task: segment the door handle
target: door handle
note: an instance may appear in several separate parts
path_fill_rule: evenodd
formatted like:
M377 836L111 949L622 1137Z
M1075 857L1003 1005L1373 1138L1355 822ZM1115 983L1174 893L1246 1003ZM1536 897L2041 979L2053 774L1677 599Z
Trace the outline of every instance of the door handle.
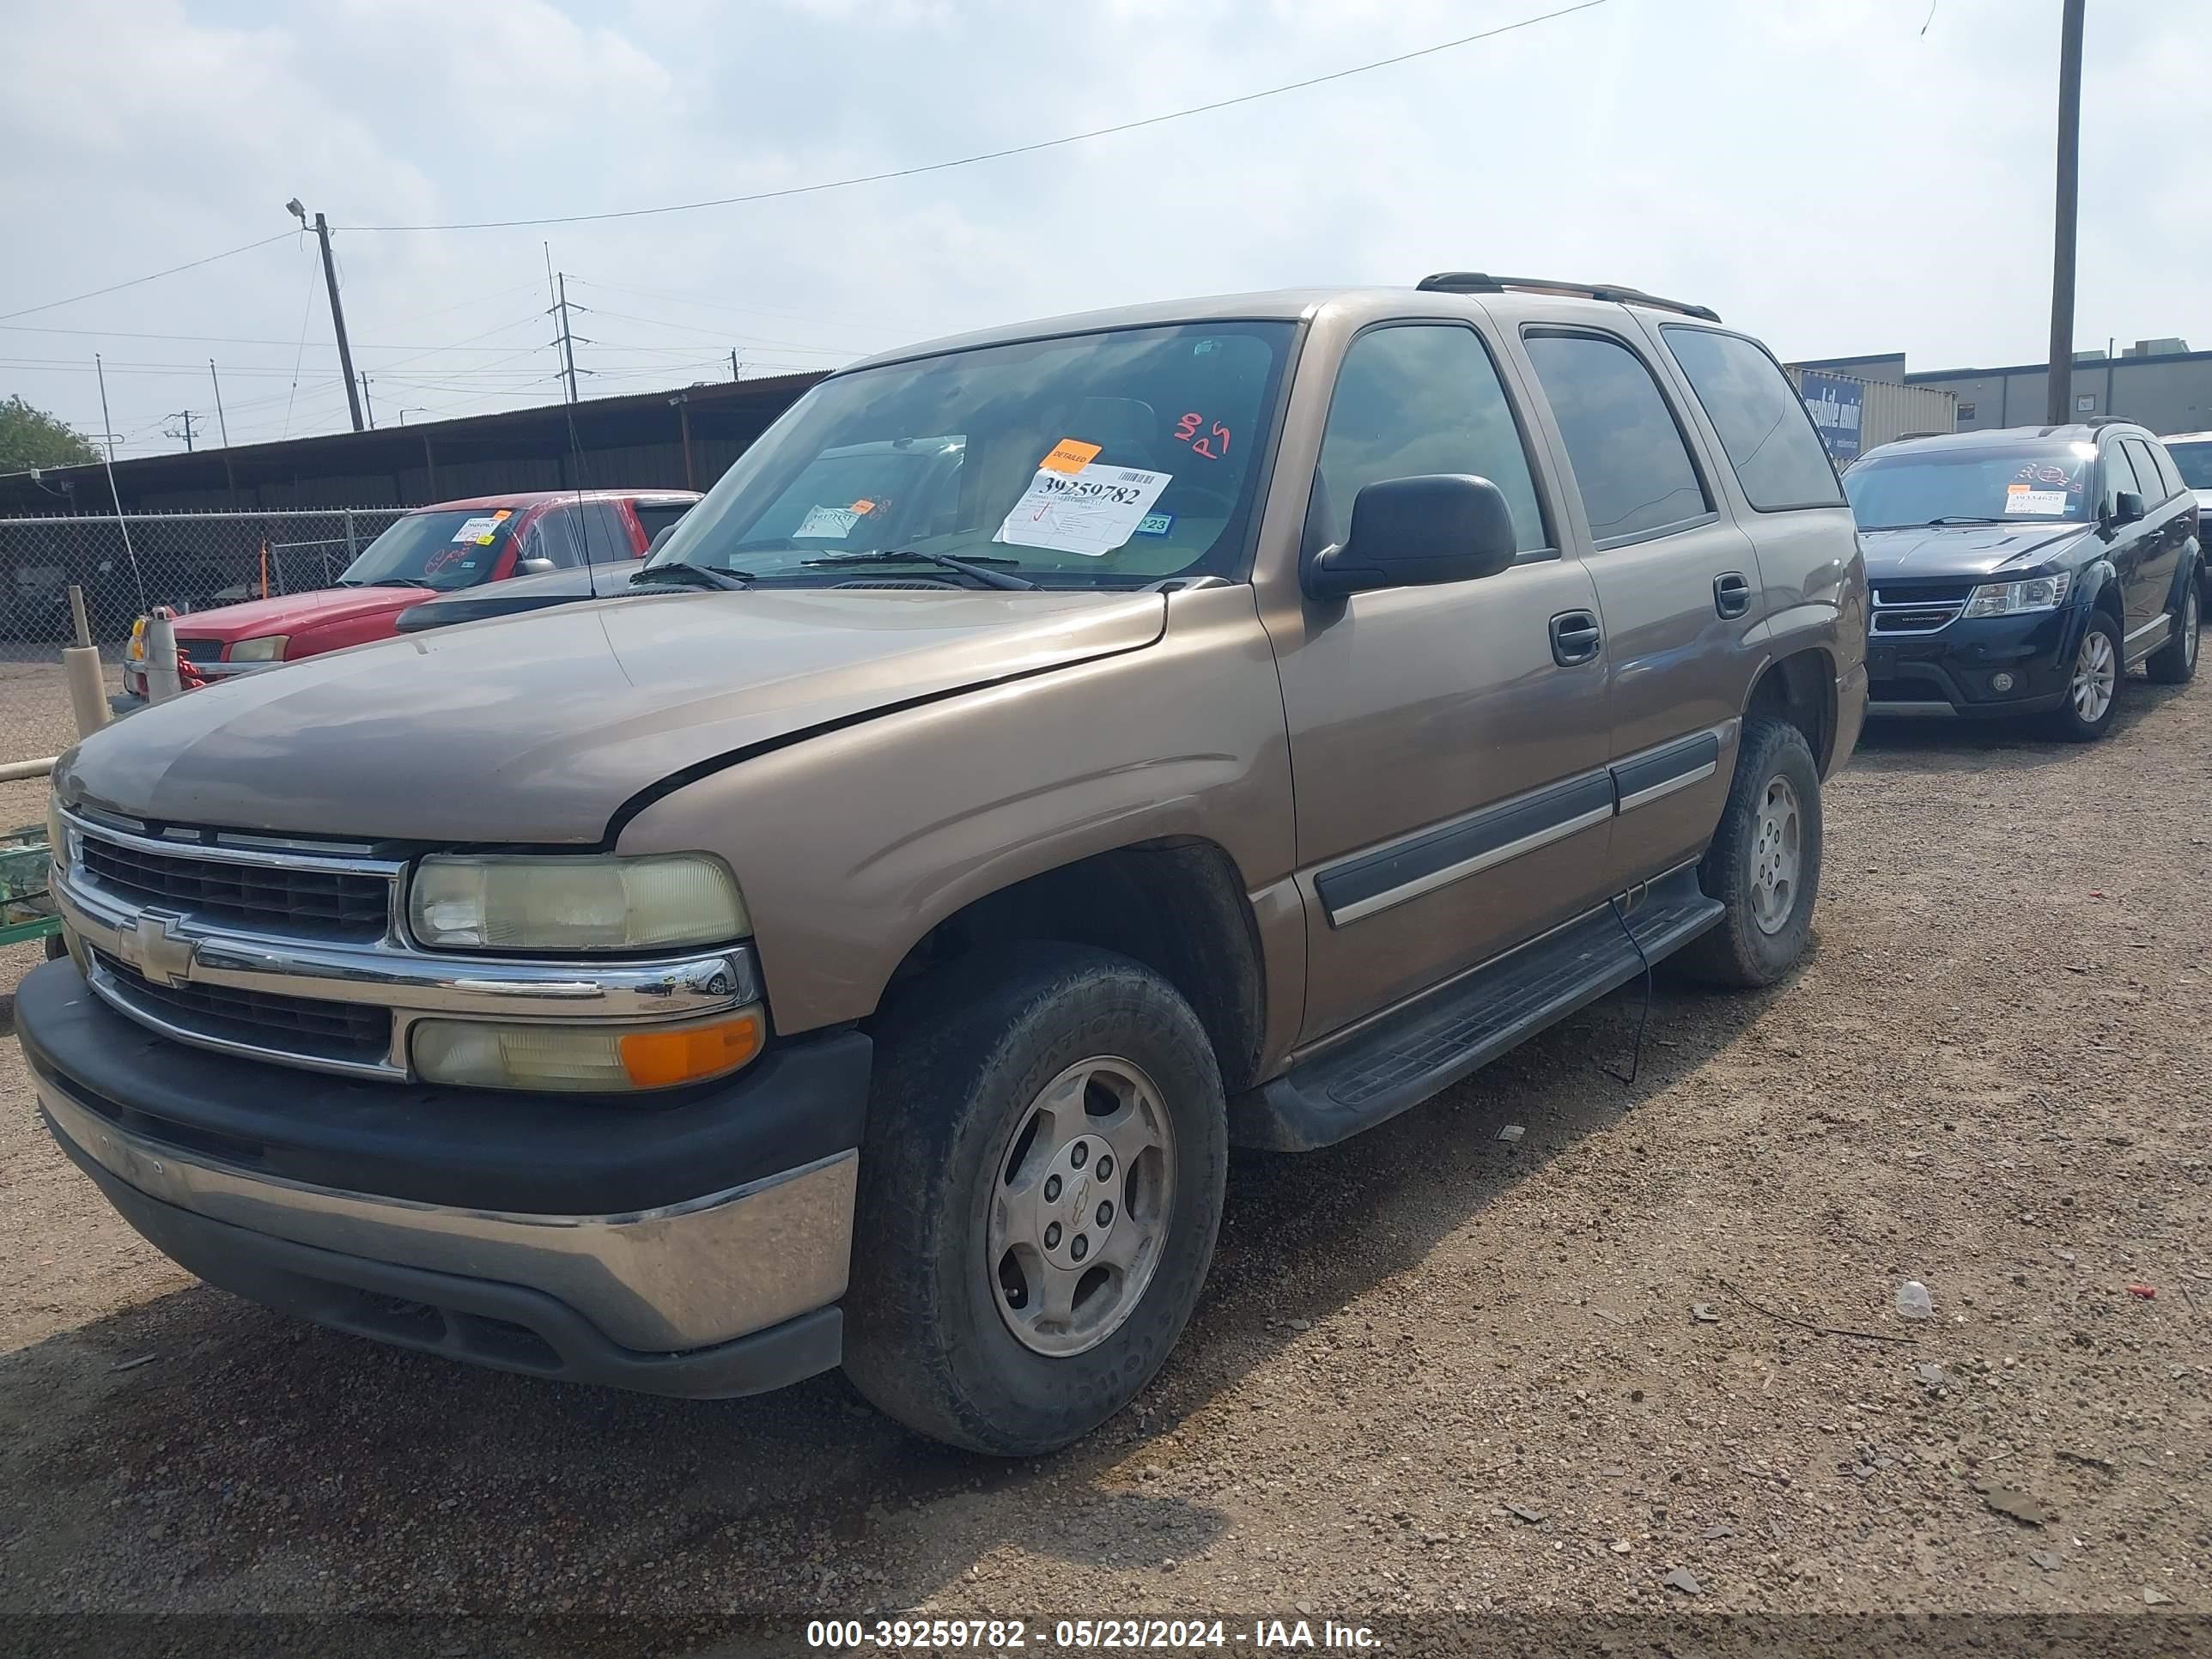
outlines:
M1717 614L1723 618L1736 618L1746 615L1750 608L1752 592L1750 585L1742 573L1728 571L1715 578L1713 585L1714 603Z
M1586 610L1577 610L1557 614L1550 619L1549 630L1552 650L1555 661L1563 667L1589 663L1598 656L1601 644L1601 631L1595 613Z

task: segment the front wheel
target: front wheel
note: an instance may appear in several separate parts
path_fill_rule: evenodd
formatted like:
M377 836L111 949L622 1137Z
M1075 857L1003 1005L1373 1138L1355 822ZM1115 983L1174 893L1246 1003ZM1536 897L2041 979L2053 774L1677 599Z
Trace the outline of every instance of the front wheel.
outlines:
M1808 744L1797 726L1768 719L1746 721L1734 776L1721 820L1698 871L1702 890L1723 904L1723 919L1680 952L1677 962L1695 977L1739 988L1773 983L1796 963L1809 937L1822 857L1822 816L1819 772Z
M2090 611L2076 650L2064 701L2049 717L2052 734L2068 741L2089 742L2103 737L2113 720L2123 662L2119 626L2101 610Z
M861 1168L844 1369L877 1407L926 1436L1002 1456L1042 1454L1076 1440L1124 1407L1159 1368L1188 1320L1210 1261L1221 1212L1226 1167L1226 1122L1221 1079L1206 1033L1188 1006L1160 976L1131 960L1088 947L1030 944L957 962L919 985L884 1022Z
M2148 659L2146 667L2149 678L2158 684L2183 684L2192 679L2198 652L2201 627L2200 587L2193 574L2185 585L2179 614L2179 627L2168 641Z

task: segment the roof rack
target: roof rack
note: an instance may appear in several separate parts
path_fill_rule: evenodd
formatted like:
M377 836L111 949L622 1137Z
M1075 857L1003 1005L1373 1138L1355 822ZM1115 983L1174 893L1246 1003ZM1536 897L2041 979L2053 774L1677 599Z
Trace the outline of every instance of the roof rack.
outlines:
M1458 293L1502 293L1509 290L1560 295L1668 310L1717 324L1722 319L1711 307L1662 298L1632 288L1618 285L1596 285L1553 280L1491 276L1481 272L1455 271L1431 274L1416 285L1419 290Z

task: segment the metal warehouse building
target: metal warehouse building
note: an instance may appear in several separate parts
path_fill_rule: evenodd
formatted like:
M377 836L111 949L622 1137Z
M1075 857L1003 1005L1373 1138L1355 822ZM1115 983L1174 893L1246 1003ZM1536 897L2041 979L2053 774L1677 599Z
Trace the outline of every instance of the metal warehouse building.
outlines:
M0 515L113 513L118 495L125 513L292 511L408 506L489 494L591 486L706 489L789 405L823 375L809 373L597 399L465 418L119 461L113 466L114 495L99 464L0 476Z
M2159 434L2212 429L2212 351L2190 351L2181 338L2141 341L2119 351L2076 352L2071 381L2071 409L2079 419L2109 416L2138 422ZM1908 372L1904 352L1807 362L1792 367L1796 372L1846 376L1867 382L1948 393L1956 399L1956 430L1973 430L2042 423L2046 410L2047 363Z

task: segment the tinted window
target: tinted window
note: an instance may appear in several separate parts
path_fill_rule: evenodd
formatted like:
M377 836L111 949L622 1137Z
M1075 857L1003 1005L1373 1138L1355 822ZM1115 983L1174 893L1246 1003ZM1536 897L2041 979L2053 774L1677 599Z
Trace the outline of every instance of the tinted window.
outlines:
M1618 342L1588 336L1537 334L1527 338L1527 348L1558 422L1597 545L1644 535L1698 518L1711 509L1679 429L1647 366Z
M2106 480L2103 500L2104 508L2108 512L2116 509L2118 493L2133 491L2142 495L2147 504L2155 497L2155 489L2147 489L2136 476L2128 446L2124 441L2116 441L2108 447L2106 454Z
M563 568L583 563L575 505L572 503L550 507L532 524L519 551L519 560L544 558Z
M2145 446L2157 467L2165 487L2164 493L2168 497L2181 492L2185 485L2172 457L2161 443L2153 442Z
M2124 442L2141 487L2141 493L2147 507L2156 506L2163 502L2170 493L2164 479L2159 471L2148 445L2139 440L2129 439Z
M631 503L645 532L648 544L663 530L673 525L689 511L691 502L673 502L659 503L640 501Z
M1747 339L1710 331L1667 325L1662 332L1713 424L1751 506L1762 510L1842 504L1843 499L1828 456L1796 391L1767 352Z
M586 528L584 551L588 562L599 562L633 557L638 551L628 517L618 502L599 501L584 504Z
M1502 491L1511 510L1518 550L1526 552L1548 546L1528 459L1511 408L1488 352L1472 329L1435 325L1383 327L1358 337L1346 352L1330 406L1309 520L1309 543L1341 542L1347 534L1355 495L1369 483L1427 474L1469 473L1488 479Z

